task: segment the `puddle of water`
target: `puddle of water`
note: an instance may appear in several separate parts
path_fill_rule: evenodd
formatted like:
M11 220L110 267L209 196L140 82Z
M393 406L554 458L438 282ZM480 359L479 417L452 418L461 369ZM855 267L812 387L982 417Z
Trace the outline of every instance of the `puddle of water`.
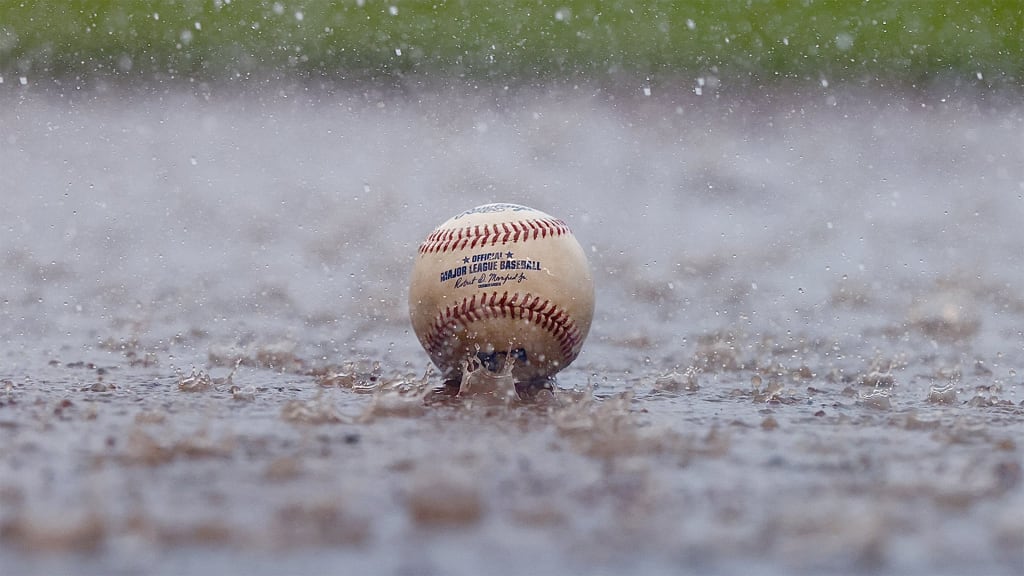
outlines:
M23 98L2 107L5 222L0 235L0 571L29 572L316 573L338 565L387 573L523 573L663 572L681 565L755 574L827 571L895 574L945 572L1010 573L1024 561L1023 445L1024 275L1018 261L1024 250L1024 151L1020 108L920 107L900 99L844 104L725 102L681 107L668 96L613 101L589 94L546 92L493 100L432 94L378 101L359 95L202 101L183 94L123 101ZM520 202L566 218L589 255L598 291L594 325L581 355L550 390L517 400L501 378L451 388L431 369L408 324L406 289L413 256L423 235L452 212L493 201Z

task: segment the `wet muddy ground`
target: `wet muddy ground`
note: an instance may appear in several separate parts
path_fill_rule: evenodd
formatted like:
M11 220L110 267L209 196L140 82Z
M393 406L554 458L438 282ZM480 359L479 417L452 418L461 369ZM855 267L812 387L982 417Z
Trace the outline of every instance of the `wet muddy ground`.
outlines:
M614 95L582 88L538 92L320 93L286 90L254 96L115 93L57 97L28 89L4 92L0 115L0 572L7 574L469 574L738 573L1019 574L1024 564L1024 107L937 95L837 94L716 100L679 91ZM567 220L591 259L598 297L594 325L580 358L560 375L555 392L516 403L446 396L410 329L406 305L408 275L417 245L434 226L461 210L495 200L528 204Z

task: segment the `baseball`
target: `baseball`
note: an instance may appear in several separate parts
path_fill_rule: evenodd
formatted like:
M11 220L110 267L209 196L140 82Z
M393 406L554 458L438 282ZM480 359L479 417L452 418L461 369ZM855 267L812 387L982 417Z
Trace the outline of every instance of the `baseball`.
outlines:
M463 361L475 357L492 370L496 370L513 356L512 376L520 382L549 378L576 359L591 325L594 303L593 280L584 252L565 222L540 211L514 204L485 204L454 216L431 232L419 247L411 277L409 300L411 322L419 341L446 378L457 378Z

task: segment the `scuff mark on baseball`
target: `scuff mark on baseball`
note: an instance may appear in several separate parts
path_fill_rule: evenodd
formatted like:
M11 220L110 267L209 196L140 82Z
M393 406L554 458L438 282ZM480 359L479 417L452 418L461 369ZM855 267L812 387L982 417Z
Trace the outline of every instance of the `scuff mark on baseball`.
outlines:
M577 358L591 325L594 307L593 280L586 256L566 223L543 212L516 204L499 203L480 206L456 215L433 230L419 247L411 277L409 297L410 318L416 335L430 357L447 378L458 378L461 362L473 356L492 369L498 369L510 354L516 358L512 376L522 383L551 377Z

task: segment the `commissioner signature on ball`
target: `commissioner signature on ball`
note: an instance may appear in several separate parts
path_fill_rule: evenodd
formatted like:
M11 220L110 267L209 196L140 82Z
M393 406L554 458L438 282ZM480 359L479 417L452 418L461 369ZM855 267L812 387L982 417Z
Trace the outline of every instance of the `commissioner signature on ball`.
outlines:
M511 282L520 283L528 279L523 272L505 274L485 273L469 277L457 278L455 282L454 288L474 287L481 288L500 287Z

